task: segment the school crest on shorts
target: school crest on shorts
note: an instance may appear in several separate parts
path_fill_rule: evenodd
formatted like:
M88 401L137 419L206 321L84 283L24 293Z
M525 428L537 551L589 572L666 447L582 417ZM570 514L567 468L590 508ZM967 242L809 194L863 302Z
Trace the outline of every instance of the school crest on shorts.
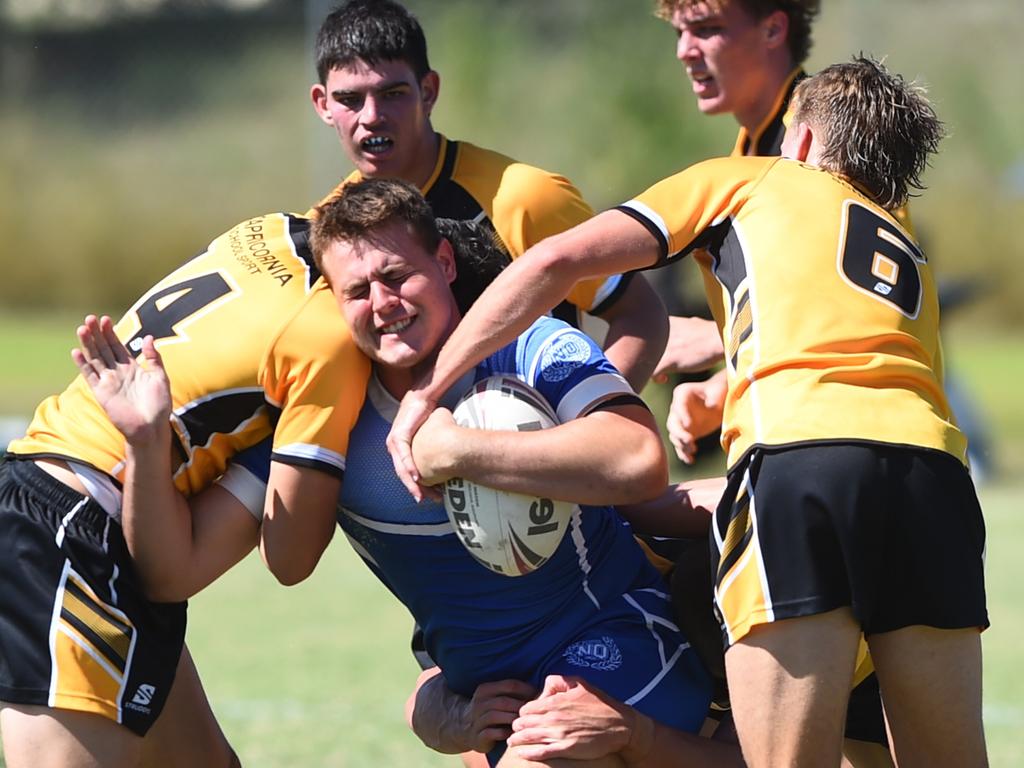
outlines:
M576 642L565 649L563 656L571 665L603 671L614 671L622 665L622 655L618 647L612 638L605 636L599 639L588 639Z

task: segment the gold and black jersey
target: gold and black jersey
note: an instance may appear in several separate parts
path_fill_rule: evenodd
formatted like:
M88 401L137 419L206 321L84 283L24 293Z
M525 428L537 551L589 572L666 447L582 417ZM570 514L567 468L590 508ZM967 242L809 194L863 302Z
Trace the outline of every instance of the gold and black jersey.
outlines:
M201 490L222 474L230 456L274 433L273 456L276 461L312 467L338 475L343 474L349 433L361 408L370 364L355 347L332 296L316 270L308 244L308 219L277 213L246 220L212 242L206 250L163 279L138 300L116 325L117 334L134 353L140 350L143 337L152 334L168 372L172 390L175 443L180 464L174 478L179 489L187 495ZM80 376L64 392L41 403L24 438L13 441L8 449L15 454L61 456L81 461L120 480L124 463L124 440L105 415Z
M896 219L838 177L818 168L782 158L745 157L710 159L660 182L618 209L643 223L661 244L663 264L693 251L701 267L710 304L723 336L729 385L721 434L730 467L752 446L779 446L824 441L870 441L938 449L965 460L965 439L954 424L942 389L937 296L931 269L922 251Z
M433 172L421 190L437 217L479 222L492 229L509 256L514 259L544 238L562 232L591 217L594 213L573 185L564 177L514 160L499 153L464 142L451 141L440 135L440 150ZM575 307L592 314L599 314L612 305L625 287L627 281L620 276L584 281L576 285L568 298ZM355 170L325 200L337 194L343 184L360 180L363 176Z

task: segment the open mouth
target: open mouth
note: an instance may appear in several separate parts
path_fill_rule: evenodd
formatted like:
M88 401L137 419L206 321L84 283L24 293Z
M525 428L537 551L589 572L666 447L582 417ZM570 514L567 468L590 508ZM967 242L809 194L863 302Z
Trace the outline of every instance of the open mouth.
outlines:
M413 317L409 317L394 322L383 325L378 328L378 332L382 335L399 333L412 324L415 318Z
M375 136L366 139L360 142L361 149L368 154L374 155L383 153L387 151L394 145L394 141L390 138L381 136Z

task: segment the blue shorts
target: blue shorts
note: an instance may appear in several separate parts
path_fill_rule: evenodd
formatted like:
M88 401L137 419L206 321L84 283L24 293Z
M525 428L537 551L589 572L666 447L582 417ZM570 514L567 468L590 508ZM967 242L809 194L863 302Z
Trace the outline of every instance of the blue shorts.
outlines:
M668 591L652 587L628 592L598 614L597 620L577 634L570 642L539 665L534 676L527 681L540 690L547 674L581 677L615 699L631 706L660 723L682 731L697 733L706 718L712 695L711 678L672 618ZM488 759L493 766L504 751L504 743L487 754Z

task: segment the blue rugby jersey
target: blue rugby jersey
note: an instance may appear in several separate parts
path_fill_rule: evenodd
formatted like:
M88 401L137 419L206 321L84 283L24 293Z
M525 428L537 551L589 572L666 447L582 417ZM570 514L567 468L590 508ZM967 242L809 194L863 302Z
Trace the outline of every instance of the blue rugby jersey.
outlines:
M372 377L360 416L350 438L345 477L339 505L339 523L352 545L382 581L407 607L424 630L427 651L441 667L451 688L468 697L481 682L506 678L527 679L551 657L559 655L570 639L600 620L599 610L629 590L663 584L634 540L630 528L611 507L579 507L556 553L537 571L515 578L495 574L474 560L456 537L441 502L415 502L396 476L385 442L399 403ZM593 341L559 320L542 317L514 342L482 362L453 388L443 403L450 407L475 382L496 374L512 374L534 387L548 400L562 422L584 415L611 399L636 396ZM252 457L243 455L238 460L248 465Z

